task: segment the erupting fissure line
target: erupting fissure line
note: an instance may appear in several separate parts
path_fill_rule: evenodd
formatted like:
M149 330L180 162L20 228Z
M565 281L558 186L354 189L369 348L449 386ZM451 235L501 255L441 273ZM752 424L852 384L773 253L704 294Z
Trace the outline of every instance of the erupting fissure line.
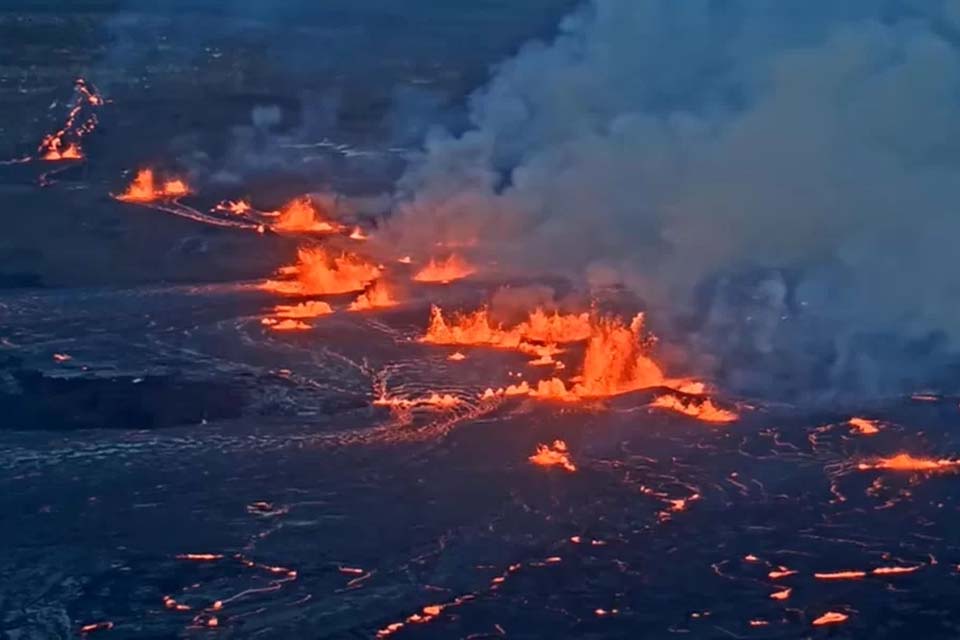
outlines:
M38 147L37 154L41 160L52 162L70 160L83 160L84 156L81 146L82 139L96 129L98 119L95 109L104 105L104 100L92 84L82 78L77 78L74 85L74 97L71 103L66 120L60 129L44 137ZM84 118L85 110L89 112Z
M167 200L175 200L190 193L190 189L186 182L178 178L172 178L157 182L154 171L149 168L138 170L134 179L124 192L113 197L122 202L143 204Z

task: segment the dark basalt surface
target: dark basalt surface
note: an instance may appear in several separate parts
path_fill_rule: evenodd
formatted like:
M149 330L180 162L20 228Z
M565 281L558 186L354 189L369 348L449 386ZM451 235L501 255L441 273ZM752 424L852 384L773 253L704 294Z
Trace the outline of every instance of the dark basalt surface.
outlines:
M3 156L29 151L61 113L49 104L66 96L77 73L110 87L101 130L88 141L89 161L41 188L36 164L0 168L0 640L45 640L86 636L92 638L377 638L533 638L960 638L957 473L931 475L858 469L859 462L903 452L943 459L960 454L958 397L891 398L875 403L816 410L739 398L741 421L720 428L648 407L657 390L572 407L519 399L481 402L483 389L510 383L505 371L528 371L519 354L470 348L465 362L447 360L452 349L419 344L431 302L469 306L488 299L499 283L482 281L413 289L404 305L376 314L335 313L296 335L270 332L259 321L278 300L252 285L292 258L297 239L208 227L146 208L124 206L107 197L125 182L122 172L144 163L173 162L187 149L217 147L261 100L299 114L307 92L334 89L346 96L332 125L337 143L388 147L380 117L395 86L422 80L455 102L496 61L532 34L548 32L569 2L404 3L365 3L330 1L292 33L259 22L255 32L328 47L327 74L307 65L278 69L276 52L219 24L217 12L197 11L174 27L215 34L218 49L199 53L186 38L126 58L115 50L106 23L118 2L5 2L0 14L0 140ZM335 190L377 191L397 168L392 160L370 168L338 157L317 180L283 173L276 198L322 181ZM419 408L400 416L372 404L382 386L402 399L449 393L461 400L455 409ZM566 440L577 472L529 464L538 443ZM814 573L906 567L912 572L828 581ZM853 414L879 420L879 434L860 436L846 422ZM142 33L168 29L170 16L150 11ZM812 623L829 610L849 616L844 624L819 627ZM781 566L797 573L771 578ZM789 587L789 599L770 598Z

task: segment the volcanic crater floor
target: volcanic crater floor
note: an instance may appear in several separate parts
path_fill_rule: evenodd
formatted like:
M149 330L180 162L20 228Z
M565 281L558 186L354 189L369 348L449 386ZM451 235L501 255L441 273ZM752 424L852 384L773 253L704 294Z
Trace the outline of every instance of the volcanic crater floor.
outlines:
M849 415L752 402L731 425L712 425L648 406L656 390L573 404L510 397L480 398L494 371L523 370L526 358L512 352L469 348L463 361L448 360L454 348L419 343L429 306L424 298L373 314L337 313L298 333L275 333L259 321L275 299L248 283L187 286L7 291L0 299L6 321L0 375L0 407L9 428L0 430L0 495L5 543L0 594L7 637L186 637L445 638L640 637L659 638L956 637L960 632L956 481L951 467L921 471L870 468L867 462L906 451L945 461L960 448L956 434L957 398L916 397L861 408L878 426L869 436L849 424ZM530 464L538 445L563 440L575 470ZM399 410L373 404L382 395L411 400ZM421 401L433 393L457 398L448 406Z

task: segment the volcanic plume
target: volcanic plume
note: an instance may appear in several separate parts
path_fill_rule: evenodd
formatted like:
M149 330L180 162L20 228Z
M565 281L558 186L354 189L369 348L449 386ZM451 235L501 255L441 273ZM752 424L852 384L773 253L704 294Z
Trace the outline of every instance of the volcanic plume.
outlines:
M954 204L960 197L960 154L956 153L960 105L953 98L960 65L956 47L957 17L944 3L896 2L902 11L872 2L842 9L789 1L772 5L736 1L724 11L709 0L591 0L564 21L553 41L524 48L470 99L469 127L426 137L424 158L411 166L396 188L396 214L389 219L386 232L408 247L473 235L505 271L567 273L592 286L624 286L642 296L660 323L676 319L707 363L729 372L743 387L770 392L770 376L755 375L758 368L779 368L790 386L877 392L937 379L945 355L955 358L960 302L949 262L960 227ZM828 375L817 367L826 360Z

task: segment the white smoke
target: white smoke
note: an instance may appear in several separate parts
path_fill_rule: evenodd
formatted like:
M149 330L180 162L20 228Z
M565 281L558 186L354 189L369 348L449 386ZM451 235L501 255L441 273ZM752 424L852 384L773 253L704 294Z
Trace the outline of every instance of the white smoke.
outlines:
M795 274L789 293L777 294L783 318L790 314L786 300L839 335L888 331L916 338L941 330L954 340L960 332L960 280L952 263L960 231L960 0L823 3L687 0L594 0L564 22L552 44L531 44L497 69L491 82L471 98L469 128L461 133L435 130L425 140L425 154L400 183L398 210L388 226L399 242L480 239L495 249L499 262L625 283L666 313L686 313L705 280L752 269L785 269Z

